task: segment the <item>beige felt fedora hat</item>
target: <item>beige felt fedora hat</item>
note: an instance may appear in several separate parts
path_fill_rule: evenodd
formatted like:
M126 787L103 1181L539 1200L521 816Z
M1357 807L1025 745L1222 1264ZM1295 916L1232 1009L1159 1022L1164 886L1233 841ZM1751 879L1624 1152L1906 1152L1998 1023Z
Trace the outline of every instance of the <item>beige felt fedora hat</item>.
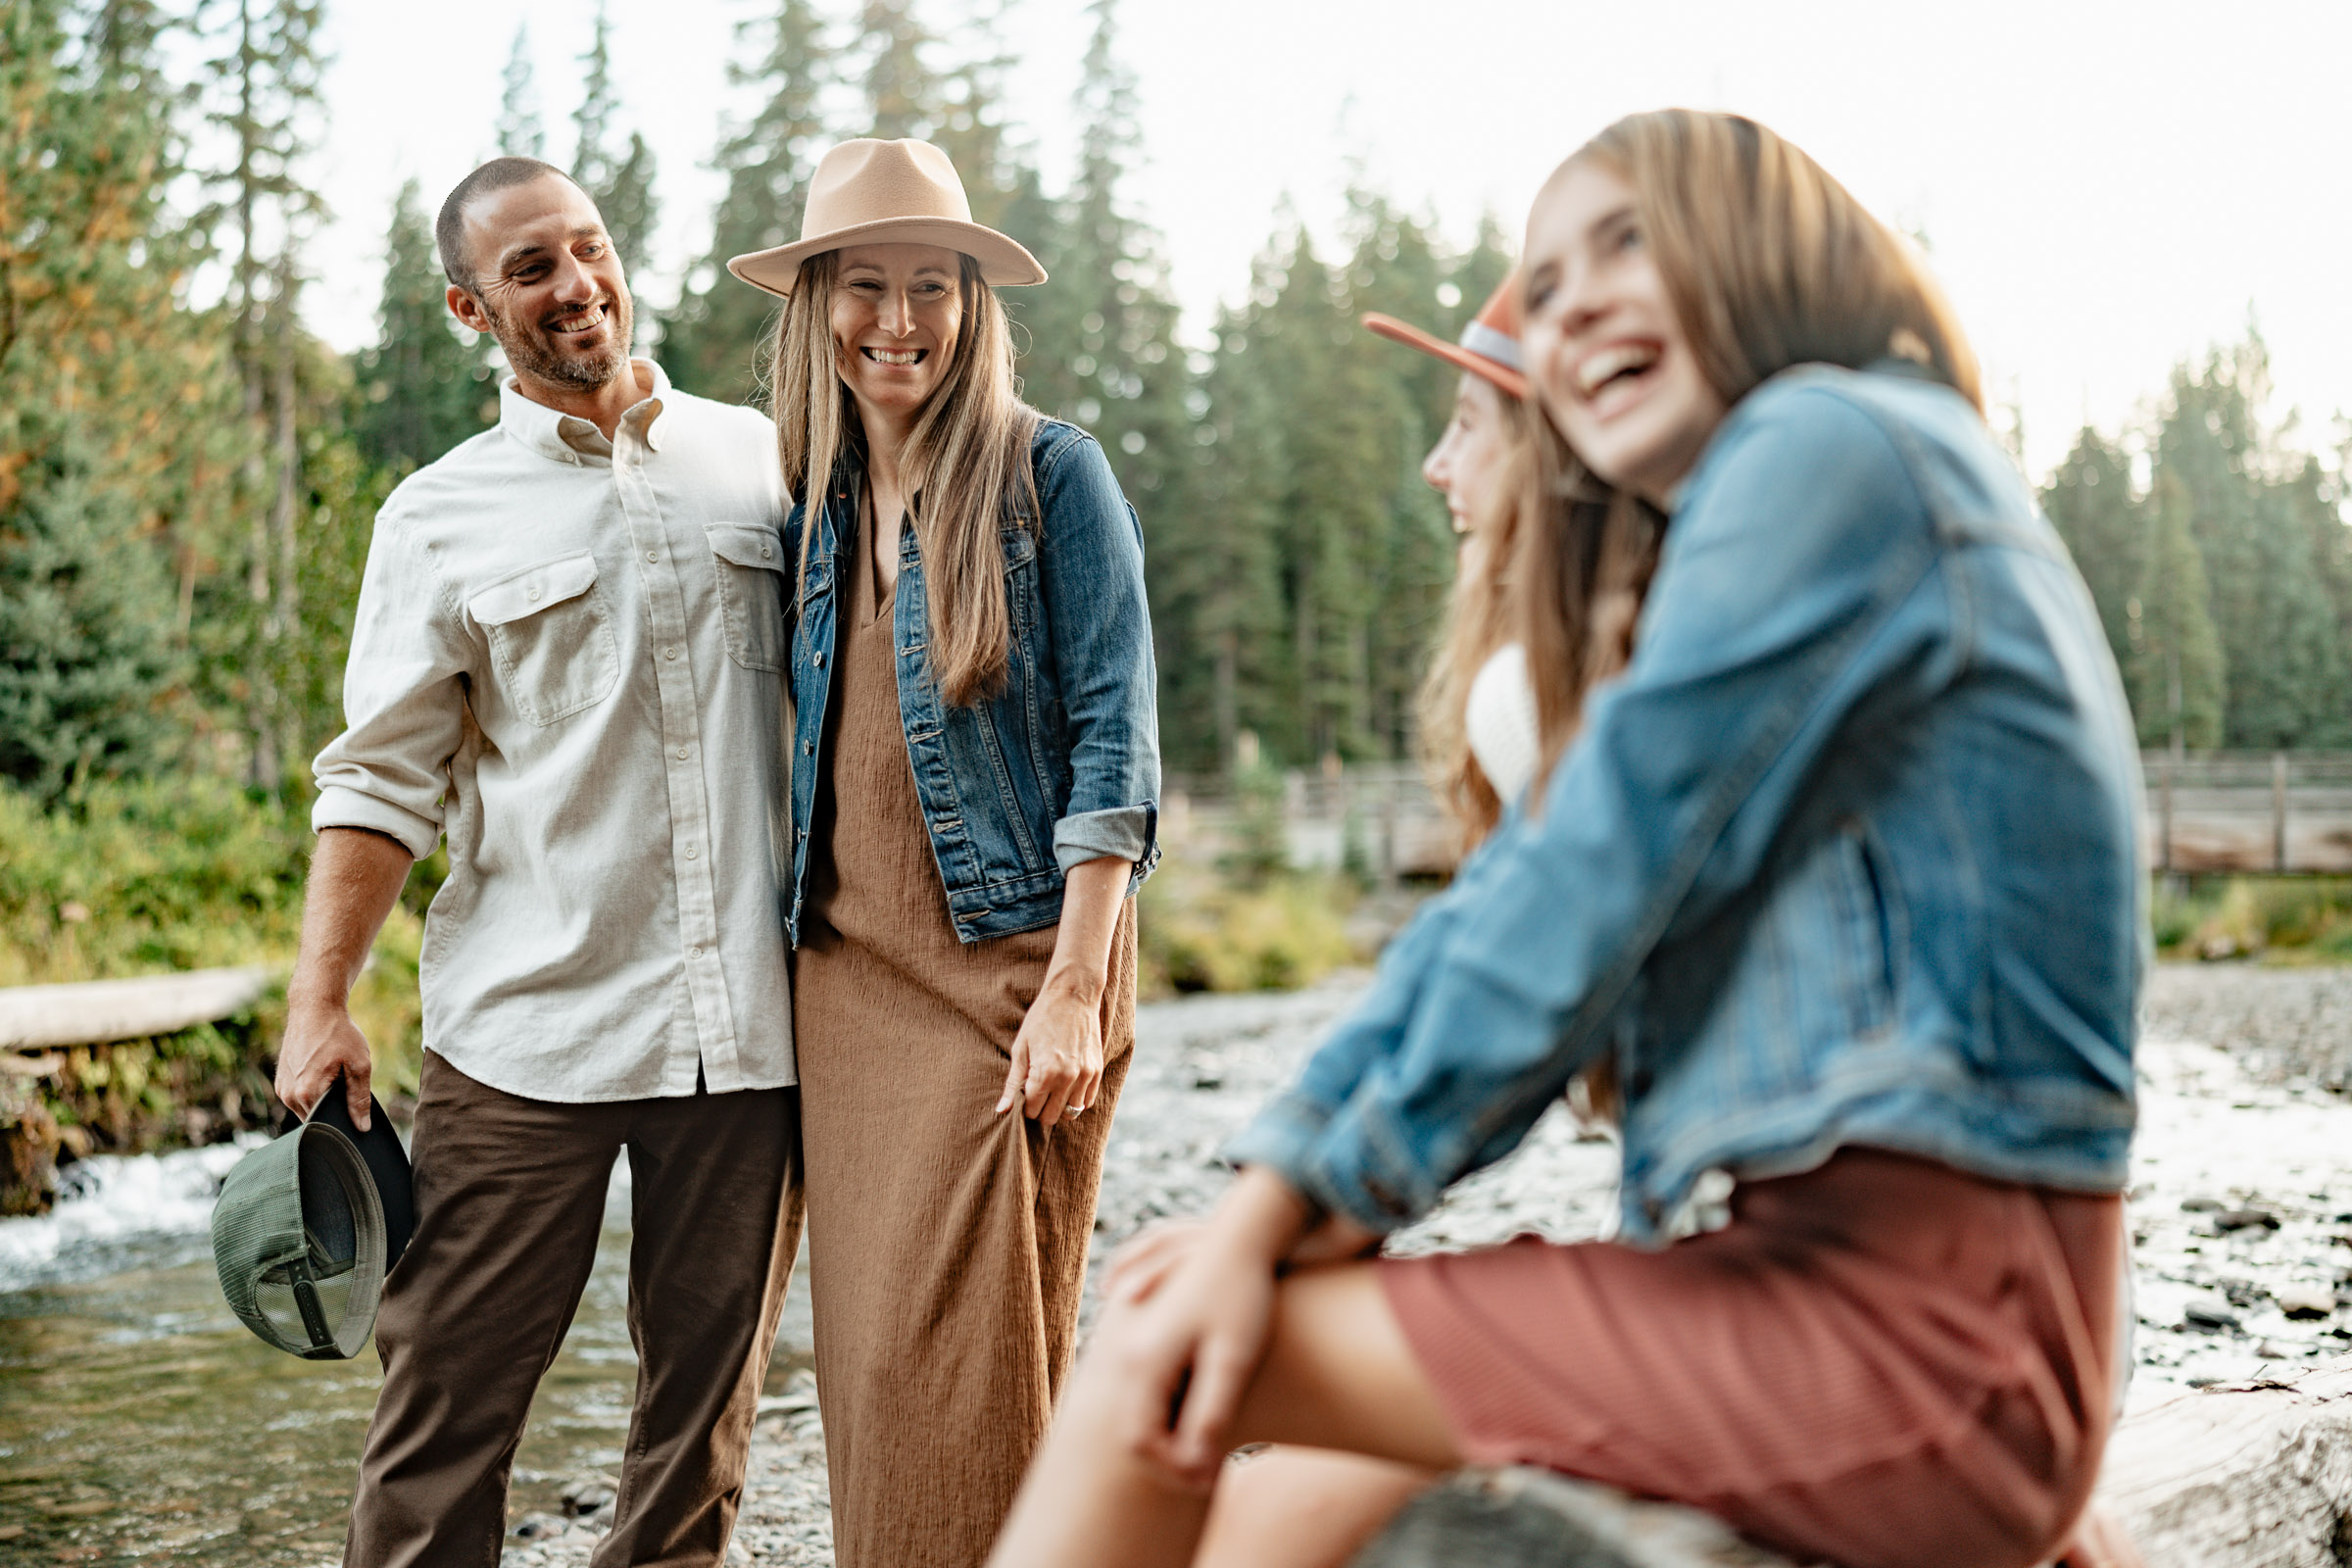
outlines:
M946 152L921 140L858 139L839 144L823 155L811 178L800 241L732 258L727 268L739 279L771 294L789 298L803 262L815 255L851 245L891 242L939 245L973 256L989 285L1028 285L1046 282L1046 270L1026 249L1008 237L973 221L963 185Z

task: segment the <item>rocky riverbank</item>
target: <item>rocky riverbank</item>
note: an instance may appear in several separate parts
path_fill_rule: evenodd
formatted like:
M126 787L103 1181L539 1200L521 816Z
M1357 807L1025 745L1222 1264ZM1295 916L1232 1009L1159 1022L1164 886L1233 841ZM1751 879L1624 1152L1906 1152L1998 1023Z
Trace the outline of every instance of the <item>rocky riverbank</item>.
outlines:
M2143 1119L2131 1197L2138 1274L2136 1406L2200 1384L2342 1352L2352 1341L2352 1104L2341 1092L2352 1057L2352 972L2168 967L2151 988L2142 1067ZM1294 995L1201 998L1145 1007L1139 1025L1138 1061L1119 1106L1098 1224L1095 1277L1111 1248L1152 1218L1202 1210L1225 1182L1214 1150L1277 1087L1361 991L1359 975ZM1444 1206L1395 1245L1411 1250L1481 1245L1529 1229L1568 1241L1601 1233L1612 1209L1615 1152L1556 1109L1513 1157L1457 1187ZM749 1487L730 1560L809 1568L832 1563L819 1408L805 1380L761 1401ZM535 1514L521 1521L505 1559L510 1568L571 1568L586 1562L611 1494L601 1478L585 1475L564 1489L579 1515Z

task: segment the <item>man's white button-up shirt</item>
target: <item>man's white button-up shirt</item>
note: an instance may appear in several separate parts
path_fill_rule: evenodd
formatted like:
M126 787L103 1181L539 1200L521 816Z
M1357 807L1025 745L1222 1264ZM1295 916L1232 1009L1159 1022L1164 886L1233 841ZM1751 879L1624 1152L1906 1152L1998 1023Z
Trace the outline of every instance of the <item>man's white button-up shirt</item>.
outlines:
M718 1092L795 1082L781 889L788 862L784 511L771 426L758 413L676 392L651 362L636 361L640 400L608 442L592 423L529 401L509 378L498 424L405 480L379 512L358 607L345 684L346 730L318 758L314 826L375 829L423 858L446 835L451 870L427 916L421 970L424 1045L481 1083L533 1100L583 1102Z

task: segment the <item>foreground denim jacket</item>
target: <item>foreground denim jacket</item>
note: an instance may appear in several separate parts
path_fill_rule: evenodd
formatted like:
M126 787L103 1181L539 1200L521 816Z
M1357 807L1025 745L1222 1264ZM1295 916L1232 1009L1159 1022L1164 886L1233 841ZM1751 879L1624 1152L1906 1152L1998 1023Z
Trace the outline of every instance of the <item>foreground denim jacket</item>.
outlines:
M1629 669L1601 694L1532 815L1515 812L1389 949L1370 996L1226 1155L1269 1164L1328 1207L1384 1233L1429 1210L1448 1184L1510 1152L1577 1070L1613 1049L1625 1098L1621 1235L1653 1246L1690 1227L1702 1173L1757 1178L1807 1170L1849 1143L1910 1152L1999 1179L2100 1193L2121 1189L2133 1121L2134 1004L2145 962L2138 758L2118 676L2085 590L2021 478L1960 396L1911 376L1808 367L1776 376L1724 420L1680 499Z
M1041 420L1031 447L1042 519L1006 517L1003 534L1012 636L1004 686L997 697L963 709L944 704L926 659L930 614L914 531L903 531L893 623L901 712L918 795L956 933L966 943L1053 925L1059 919L1065 871L1105 856L1134 861L1131 893L1157 862L1158 763L1154 661L1145 587L1141 528L1094 438L1069 424ZM808 874L808 841L835 661L838 583L859 566L855 475L838 472L808 544L805 603L792 633L791 677L796 710L791 796L792 874L788 928L797 947ZM797 564L809 513L805 498L786 521L785 560Z

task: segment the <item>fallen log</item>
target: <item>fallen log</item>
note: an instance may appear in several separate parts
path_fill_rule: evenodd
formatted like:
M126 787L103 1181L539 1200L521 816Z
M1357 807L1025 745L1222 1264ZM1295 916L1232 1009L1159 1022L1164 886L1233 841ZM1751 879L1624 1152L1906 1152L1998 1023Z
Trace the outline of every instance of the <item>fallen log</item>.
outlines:
M2098 1490L2100 1497L2137 1544L2149 1568L2338 1568L2352 1563L2352 1355L2291 1372L2194 1392L2136 1413L2122 1423L2111 1441Z
M2289 1373L2193 1392L2134 1413L2118 1426L2107 1450L2096 1496L2139 1549L2147 1568L2345 1568L2352 1563L2352 1355ZM1415 1499L1354 1559L1351 1568L1446 1568L1473 1562L1485 1568L1794 1568L1785 1560L1742 1542L1710 1516L1541 1471L1513 1469L1459 1472Z
M0 1049L34 1051L167 1035L230 1016L252 1004L270 984L270 971L259 966L200 970L143 978L0 989Z

